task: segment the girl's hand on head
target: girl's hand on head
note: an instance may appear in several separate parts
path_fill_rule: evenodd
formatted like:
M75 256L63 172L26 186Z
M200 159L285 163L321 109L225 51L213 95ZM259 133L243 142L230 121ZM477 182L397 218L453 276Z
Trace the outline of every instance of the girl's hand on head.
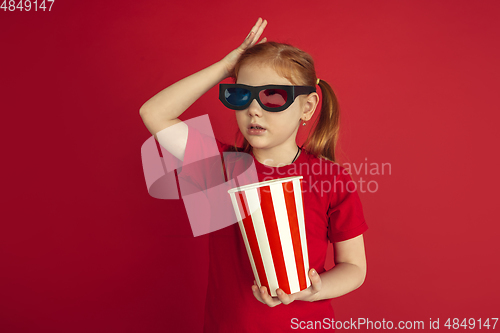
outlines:
M282 289L278 288L276 292L278 296L273 298L267 291L267 287L263 286L259 289L255 282L252 288L253 293L256 299L265 304L271 307L281 304L287 305L291 303L296 300L307 301L312 302L317 300L319 291L321 290L322 284L320 276L319 276L314 268L309 271L309 277L311 281L311 286L299 292L290 295L285 293Z
M245 39L241 45L236 49L231 52L225 57L220 61L224 63L226 68L228 77L230 75L242 53L247 49L255 45L262 34L264 29L267 25L267 20L263 20L259 17L256 23L252 28L250 32ZM265 42L267 40L265 36L258 44Z

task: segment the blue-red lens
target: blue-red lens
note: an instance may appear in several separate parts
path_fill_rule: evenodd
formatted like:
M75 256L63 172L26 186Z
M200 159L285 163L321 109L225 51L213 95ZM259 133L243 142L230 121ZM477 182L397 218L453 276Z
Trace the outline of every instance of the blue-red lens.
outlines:
M259 98L263 105L264 105L271 108L275 108L283 106L286 103L287 99L287 93L285 90L281 89L266 89L259 92Z
M225 92L225 97L226 101L232 105L237 106L242 106L248 103L250 99L252 93L248 90L243 88L228 88Z

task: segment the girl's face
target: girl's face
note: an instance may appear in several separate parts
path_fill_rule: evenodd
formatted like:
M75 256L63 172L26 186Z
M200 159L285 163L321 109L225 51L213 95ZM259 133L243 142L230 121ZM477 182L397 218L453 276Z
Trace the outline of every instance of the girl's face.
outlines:
M306 95L300 95L295 100L287 109L279 112L272 112L263 110L255 98L247 109L234 111L236 114L236 118L240 131L253 148L262 149L266 149L278 147L285 149L296 148L296 143L295 139L302 118L307 119L304 115L304 99ZM279 85L293 85L288 79L279 76L271 66L246 64L240 67L236 83L254 86L259 86L272 84ZM266 130L261 134L251 134L249 128L252 123L257 123Z

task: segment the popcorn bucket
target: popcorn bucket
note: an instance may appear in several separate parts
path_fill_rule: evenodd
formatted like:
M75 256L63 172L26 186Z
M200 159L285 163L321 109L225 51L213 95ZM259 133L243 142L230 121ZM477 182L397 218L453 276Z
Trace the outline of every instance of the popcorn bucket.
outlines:
M232 202L257 285L266 287L272 296L277 296L276 289L280 288L288 294L293 294L309 287L311 283L308 277L309 265L308 252L305 227L301 180L304 176L295 176L256 183L233 188L228 191Z

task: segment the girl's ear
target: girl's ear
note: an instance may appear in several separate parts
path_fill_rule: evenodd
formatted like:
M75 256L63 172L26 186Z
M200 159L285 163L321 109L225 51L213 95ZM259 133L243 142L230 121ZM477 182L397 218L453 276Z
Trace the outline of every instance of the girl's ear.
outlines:
M306 99L303 110L303 114L308 118L305 119L309 120L311 119L316 109L319 102L319 96L317 93L313 92L314 93L309 94Z

